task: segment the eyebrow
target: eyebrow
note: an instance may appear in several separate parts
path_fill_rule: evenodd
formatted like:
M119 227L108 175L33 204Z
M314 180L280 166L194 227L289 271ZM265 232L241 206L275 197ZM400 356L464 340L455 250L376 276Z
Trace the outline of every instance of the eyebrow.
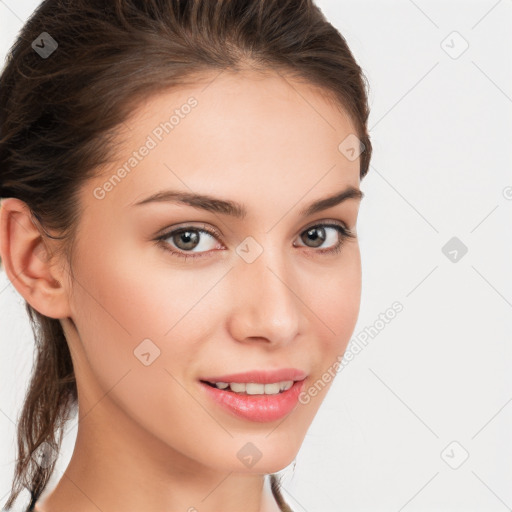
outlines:
M232 216L239 219L243 219L247 214L247 210L244 205L234 201L222 199L207 195L170 190L165 190L154 194L132 205L137 206L157 202L171 202L185 204L193 207L211 212ZM356 199L360 200L364 197L364 193L359 189L350 186L345 189L330 196L314 201L301 210L299 214L304 217L335 206L349 199Z

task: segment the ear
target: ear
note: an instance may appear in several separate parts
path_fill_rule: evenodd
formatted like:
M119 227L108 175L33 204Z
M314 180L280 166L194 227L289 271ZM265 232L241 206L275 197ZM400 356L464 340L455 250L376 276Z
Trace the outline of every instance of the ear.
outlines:
M51 265L48 251L40 231L33 221L30 209L26 203L16 198L6 198L1 201L0 218L0 254L7 276L16 289L35 310L44 315L51 318L64 318L70 316L70 312L67 291L63 285L66 281L63 271L58 271L55 264Z

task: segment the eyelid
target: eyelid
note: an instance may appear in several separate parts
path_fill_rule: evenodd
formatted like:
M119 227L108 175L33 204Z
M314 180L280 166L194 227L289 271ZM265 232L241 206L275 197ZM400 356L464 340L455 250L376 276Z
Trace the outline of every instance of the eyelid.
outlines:
M347 232L353 233L353 231L343 222L339 220L333 219L322 219L315 221L308 225L304 228L300 230L298 234L300 234L305 231L312 228L320 225L324 225L335 224L335 225L343 227Z
M167 238L172 234L183 229L184 231L188 228L194 229L200 231L204 231L213 236L222 239L223 235L221 231L205 223L199 223L199 226L193 222L188 222L179 224L175 226L168 226L159 231L156 235L154 239L158 239Z

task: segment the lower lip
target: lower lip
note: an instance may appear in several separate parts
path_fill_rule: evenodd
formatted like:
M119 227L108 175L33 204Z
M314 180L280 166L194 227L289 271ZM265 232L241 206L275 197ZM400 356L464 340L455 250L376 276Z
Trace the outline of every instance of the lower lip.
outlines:
M270 422L278 420L289 414L295 407L298 401L298 398L303 388L305 380L294 382L291 388L278 394L272 395L254 395L240 394L233 392L219 389L200 382L202 387L213 400L226 410L240 418L255 422Z

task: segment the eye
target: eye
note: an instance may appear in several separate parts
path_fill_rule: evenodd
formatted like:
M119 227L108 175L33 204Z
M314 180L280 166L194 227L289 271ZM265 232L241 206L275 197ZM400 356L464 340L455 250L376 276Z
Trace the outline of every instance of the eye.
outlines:
M330 242L327 247L315 252L326 253L336 253L340 252L342 246L347 238L355 238L355 236L349 229L342 225L337 223L324 223L312 226L302 233L301 232L300 239L309 247L317 248L324 244L325 241Z
M155 239L158 245L175 256L185 258L191 258L203 257L220 245L215 241L222 236L216 229L208 228L204 224L202 228L191 226L185 226L168 232ZM357 238L350 230L343 225L338 223L321 223L308 228L300 234L300 238L304 245L297 245L300 247L309 247L317 250L313 252L326 253L339 253L346 238ZM317 249L326 242L330 243L328 248Z
M202 254L196 255L192 253L196 252L203 253L215 248L215 239L221 236L219 232L213 229L207 229L206 226L199 228L192 226L186 226L181 228L176 229L164 234L156 239L159 244L166 250L177 256L186 258L191 256L194 257L202 256ZM169 239L172 241L172 245L165 241ZM197 251L192 251L192 249L200 249ZM175 249L171 248L173 244ZM190 254L184 254L185 252Z

